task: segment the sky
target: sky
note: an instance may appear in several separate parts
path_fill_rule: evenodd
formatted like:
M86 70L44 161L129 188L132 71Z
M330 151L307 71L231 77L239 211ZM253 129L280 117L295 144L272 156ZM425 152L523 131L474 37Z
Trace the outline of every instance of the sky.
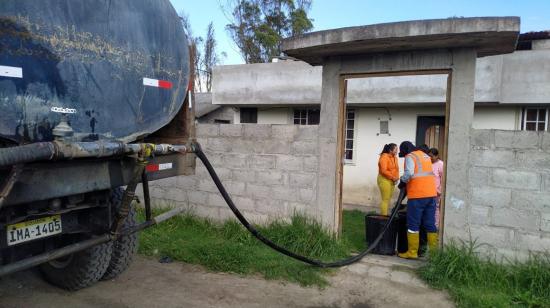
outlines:
M443 0L380 0L376 1L368 0L313 0L309 16L313 19L314 31L345 27L411 20L456 17L503 16L519 16L521 20L521 32L550 30L550 0ZM230 22L221 6L225 4L227 0L170 0L177 12L185 11L189 16L194 34L204 37L208 23L213 22L218 46L218 52L227 52L227 57L221 61L225 64L240 64L244 62L237 49L224 27Z

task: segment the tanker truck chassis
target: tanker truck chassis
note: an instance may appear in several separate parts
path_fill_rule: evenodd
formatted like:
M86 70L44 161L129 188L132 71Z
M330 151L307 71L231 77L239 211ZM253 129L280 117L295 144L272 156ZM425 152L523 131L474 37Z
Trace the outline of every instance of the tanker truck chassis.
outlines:
M181 210L175 209L156 217L152 216L147 181L177 176L194 174L195 156L191 151L194 121L190 59L187 38L178 16L168 0L73 1L45 0L5 0L0 2L0 277L38 265L46 280L64 289L75 290L89 286L101 279L112 279L128 268L137 249L137 232L178 214ZM145 222L137 223L136 189L142 183Z

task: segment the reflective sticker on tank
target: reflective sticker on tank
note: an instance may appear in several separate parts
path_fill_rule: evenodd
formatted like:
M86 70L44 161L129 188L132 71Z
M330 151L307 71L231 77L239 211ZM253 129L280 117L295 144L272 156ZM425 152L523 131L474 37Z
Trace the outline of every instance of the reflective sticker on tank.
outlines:
M60 113L68 113L72 114L77 113L77 110L72 108L55 107L51 107L51 109L49 109L53 112Z
M5 77L19 78L23 78L23 72L21 67L3 66L0 65L0 76Z
M173 168L173 164L171 163L165 163L161 164L151 164L146 166L146 171L151 172L166 170L172 169Z
M172 87L172 83L168 81L162 80L153 79L149 78L143 78L143 85L145 86L149 86L167 89L171 89Z

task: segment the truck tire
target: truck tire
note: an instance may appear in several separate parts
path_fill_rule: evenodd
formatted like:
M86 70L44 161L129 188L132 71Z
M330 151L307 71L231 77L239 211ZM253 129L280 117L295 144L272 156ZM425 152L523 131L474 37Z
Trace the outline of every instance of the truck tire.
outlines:
M137 232L123 237L114 242L109 266L102 278L102 280L109 280L116 277L127 269L131 264L138 248L138 237ZM135 207L132 206L122 228L125 229L137 225L137 215ZM112 191L111 196L111 201L115 209L119 209L122 199L124 189L118 188Z
M101 279L109 266L112 253L112 242L98 245L71 255L42 264L40 267L45 279L52 284L67 290L75 291L92 285Z

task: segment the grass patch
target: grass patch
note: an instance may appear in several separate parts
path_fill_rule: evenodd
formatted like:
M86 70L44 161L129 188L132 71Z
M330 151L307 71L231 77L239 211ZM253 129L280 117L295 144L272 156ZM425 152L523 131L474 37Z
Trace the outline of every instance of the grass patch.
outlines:
M323 286L327 285L326 276L330 270L316 268L277 253L257 240L236 221L228 221L224 223L217 223L188 214L175 217L174 218L141 232L139 253L148 256L168 256L178 261L202 265L211 270L241 274L259 274L268 279L282 279L308 286L312 285ZM296 253L325 261L330 261L346 257L353 251L361 249L360 238L364 238L364 226L359 221L363 214L357 211L344 212L344 235L340 240L325 231L320 223L301 215L294 215L289 223L276 221L266 226L258 226L259 231L278 244ZM140 219L144 221L144 212L139 211ZM157 210L155 216L161 212Z
M504 264L491 260L480 260L475 251L475 244L460 244L454 243L430 256L429 262L420 271L420 275L434 288L447 289L459 307L550 307L550 255L533 255L527 262L512 262Z
M365 227L365 213L358 210L343 210L343 221L342 238L349 244L352 251L355 252L361 251L366 248Z

